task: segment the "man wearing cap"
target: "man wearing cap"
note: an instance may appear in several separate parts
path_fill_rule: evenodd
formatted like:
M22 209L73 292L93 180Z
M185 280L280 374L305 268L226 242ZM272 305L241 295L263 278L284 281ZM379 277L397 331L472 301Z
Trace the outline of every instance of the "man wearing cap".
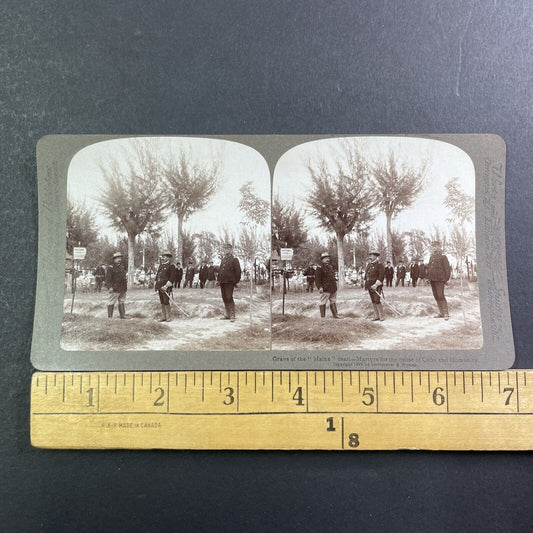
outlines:
M115 304L118 300L118 307L120 318L125 320L125 300L127 289L127 273L122 263L123 256L119 251L113 254L113 264L107 268L105 283L109 290L109 296L107 308L108 312L108 317L112 318Z
M404 286L405 282L406 272L406 268L402 261L400 260L396 268L396 282L395 286L397 287L401 281L402 286Z
M175 279L176 275L174 266L171 262L172 255L170 251L166 250L161 253L161 258L158 270L157 271L155 281L155 290L159 295L162 312L161 322L170 322L171 318L170 297Z
M447 302L444 293L444 287L450 278L451 272L451 268L447 257L443 254L440 241L436 240L431 242L431 254L427 268L427 278L431 284L433 295L439 308L439 314L434 317L449 320L449 316Z
M224 320L228 320L235 321L235 304L233 298L233 292L235 287L241 278L241 269L239 261L236 257L233 256L233 246L229 243L225 243L223 249L223 255L219 269L218 278L221 290L221 293L225 308L225 315L221 318Z
M321 253L321 266L316 269L315 274L315 282L320 294L319 306L321 319L326 316L326 305L329 299L331 313L333 318L339 318L336 302L337 284L335 276L335 271L331 263L331 258L328 252Z
M374 313L374 321L384 321L384 314L381 302L380 295L382 291L383 282L385 274L385 270L383 264L379 261L380 253L378 252L373 252L369 254L369 261L366 267L365 274L365 289L368 290L373 305Z
M392 287L392 283L394 274L394 269L391 263L391 261L387 261L387 263L384 270L385 270L385 274L386 286L388 287Z

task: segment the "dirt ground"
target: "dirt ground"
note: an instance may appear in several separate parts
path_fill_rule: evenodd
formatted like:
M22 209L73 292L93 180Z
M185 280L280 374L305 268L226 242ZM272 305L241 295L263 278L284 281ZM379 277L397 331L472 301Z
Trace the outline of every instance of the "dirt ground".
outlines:
M333 320L328 306L325 320L319 317L318 293L287 293L285 304L285 315L281 315L282 305L281 296L277 294L272 306L272 348L281 350L306 349L388 350L393 349L417 350L432 349L479 349L482 345L482 334L477 284L465 285L462 299L459 281L453 280L445 289L450 315L450 321L434 318L437 308L429 285L423 284L417 287L401 287L385 289L386 300L399 312L397 314L384 302L385 322L372 322L373 312L368 292L358 288L345 289L337 294L337 307L343 320Z
M119 320L117 305L112 319L107 319L107 291L75 294L74 314L70 313L71 295L65 295L61 345L64 350L257 350L270 349L270 303L268 290L265 294L258 293L253 296L253 325L250 329L249 312L249 289L242 284L234 293L237 321L219 320L225 314L219 288L199 289L174 289L175 302L186 311L189 317L182 315L176 306L171 302L173 322L158 322L161 315L159 298L152 289L135 289L128 291L125 304L128 320Z

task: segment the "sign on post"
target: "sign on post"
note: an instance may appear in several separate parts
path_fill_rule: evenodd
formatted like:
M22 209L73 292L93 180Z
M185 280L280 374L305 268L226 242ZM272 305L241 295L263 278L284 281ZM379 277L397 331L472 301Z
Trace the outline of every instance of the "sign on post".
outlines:
M293 249L291 248L281 248L280 251L280 259L283 261L291 261L293 257Z
M73 259L76 260L81 260L85 259L87 250L85 247L74 247L73 250Z

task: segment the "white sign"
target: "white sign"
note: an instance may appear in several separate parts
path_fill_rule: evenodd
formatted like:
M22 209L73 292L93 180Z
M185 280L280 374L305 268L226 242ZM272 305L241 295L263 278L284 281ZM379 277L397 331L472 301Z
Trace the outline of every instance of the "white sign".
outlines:
M280 251L280 259L283 261L291 261L293 257L293 249L291 248L281 248Z
M85 247L74 247L73 250L73 259L76 260L81 260L85 259L87 250Z

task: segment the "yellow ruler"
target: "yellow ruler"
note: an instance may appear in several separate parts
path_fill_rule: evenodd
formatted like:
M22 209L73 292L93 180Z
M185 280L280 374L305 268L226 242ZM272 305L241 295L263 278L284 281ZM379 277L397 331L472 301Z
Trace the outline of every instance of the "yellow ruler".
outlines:
M236 371L35 373L32 380L31 409L31 439L34 446L47 448L216 449L277 449L376 450L380 449L489 450L525 450L533 448L533 370L496 372L428 371L417 372L349 371Z

